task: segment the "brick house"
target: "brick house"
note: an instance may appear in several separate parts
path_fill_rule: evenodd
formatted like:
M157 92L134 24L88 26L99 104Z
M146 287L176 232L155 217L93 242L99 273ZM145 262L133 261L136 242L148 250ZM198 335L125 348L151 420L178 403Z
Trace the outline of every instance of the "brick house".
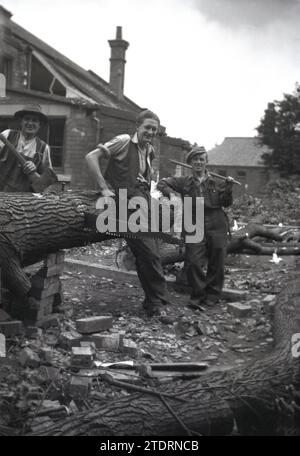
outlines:
M50 144L53 166L58 173L70 175L72 187L93 187L85 166L84 156L100 142L105 142L117 134L134 132L136 115L143 109L124 95L125 63L125 56L129 43L122 38L122 27L117 27L116 38L108 41L111 48L110 69L110 79L109 83L93 72L82 68L13 21L12 14L0 5L0 131L16 127L13 114L26 104L38 103L49 119L49 124L40 131L40 136ZM159 156L164 155L162 173L171 174L174 166L170 169L167 164L169 158L182 159L183 150L187 147L187 141L166 136L164 127L157 141L158 157L155 166L159 172Z
M209 169L219 174L226 176L232 176L242 183L242 186L234 185L234 192L235 196L245 192L247 190L248 193L257 194L262 191L267 182L275 176L274 173L265 166L261 156L265 153L270 153L271 151L269 147L260 144L257 138L253 137L226 137L221 144L208 151Z

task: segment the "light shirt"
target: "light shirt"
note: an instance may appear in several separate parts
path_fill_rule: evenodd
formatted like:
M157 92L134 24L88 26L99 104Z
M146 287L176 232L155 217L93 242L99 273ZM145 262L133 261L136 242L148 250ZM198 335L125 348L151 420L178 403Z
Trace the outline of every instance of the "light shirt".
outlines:
M19 139L15 149L20 153L29 158L33 158L36 153L36 148L37 144L36 137L26 140L21 131L20 134ZM49 167L52 168L52 165L50 155L50 148L47 143L43 153L42 162L43 167L45 168ZM7 139L11 130L9 129L2 132L2 135ZM0 139L0 151L4 148L4 144Z
M133 143L137 144L139 156L140 171L141 179L145 172L148 164L150 170L152 170L151 163L151 159L154 155L154 150L152 145L147 144L143 147L139 146L138 140L137 133L135 133L132 138L127 134L119 135L115 137L111 140L105 143L104 146L108 152L107 157L112 157L120 161L124 159L128 150L127 146L129 145L130 139Z

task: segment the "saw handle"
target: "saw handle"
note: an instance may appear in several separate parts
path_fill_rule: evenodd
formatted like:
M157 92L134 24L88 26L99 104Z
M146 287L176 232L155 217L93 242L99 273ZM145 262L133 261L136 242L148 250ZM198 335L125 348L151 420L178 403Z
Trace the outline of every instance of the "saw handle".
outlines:
M4 135L0 133L0 139L9 149L22 166L23 167L27 162L27 161L16 149ZM37 182L37 179L40 179L40 175L35 171L27 175L31 183L33 183Z

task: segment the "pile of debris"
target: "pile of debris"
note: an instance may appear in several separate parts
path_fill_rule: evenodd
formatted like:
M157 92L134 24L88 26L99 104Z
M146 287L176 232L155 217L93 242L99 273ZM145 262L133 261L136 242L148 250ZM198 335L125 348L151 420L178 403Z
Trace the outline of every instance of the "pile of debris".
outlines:
M246 193L235 199L232 206L226 211L231 219L235 219L242 222L248 222L256 217L260 217L260 223L267 224L278 224L280 223L294 225L300 225L300 176L292 176L288 179L282 178L267 184L263 193L258 196L251 195Z

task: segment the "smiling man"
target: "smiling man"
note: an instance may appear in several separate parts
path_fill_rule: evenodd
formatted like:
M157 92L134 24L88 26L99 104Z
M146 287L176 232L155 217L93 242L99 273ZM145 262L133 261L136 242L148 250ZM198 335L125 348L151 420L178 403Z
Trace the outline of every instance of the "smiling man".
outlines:
M105 144L100 144L86 156L87 165L99 188L103 197L119 196L121 190L126 190L128 199L136 196L143 198L149 209L151 200L150 193L151 178L153 174L152 162L155 155L152 141L158 132L160 123L158 116L151 111L145 109L137 116L137 125L135 134L131 137L127 134L117 136ZM136 267L138 276L145 294L143 306L148 316L159 315L164 311L162 305L167 303L167 289L160 259L157 240L146 237L142 239L128 239L127 242L136 259ZM104 177L100 165L100 158L109 159ZM119 205L127 204L127 200L119 201Z
M3 143L0 140L0 191L11 192L28 192L32 191L30 181L27 176L34 172L42 174L46 168L52 168L49 145L44 142L37 136L42 124L47 123L48 119L42 112L39 105L27 105L22 110L15 112L15 118L20 121L20 130L6 130L2 132L2 135L7 138L20 154L28 161L22 168L19 162Z
M204 224L204 237L201 242L193 243L186 243L185 255L186 253L185 263L187 278L192 291L189 305L193 308L198 309L203 305L209 305L219 301L224 281L224 265L225 261L228 225L227 218L222 208L232 205L232 191L233 179L229 176L225 182L217 182L209 173L206 168L208 161L207 153L204 147L194 146L187 156L185 161L192 166L192 175L183 177L171 177L162 179L157 186L164 196L168 196L171 200L180 197L191 197L193 204L193 224ZM204 219L196 220L195 201L199 197L204 198ZM207 259L207 274L203 273L203 267Z

